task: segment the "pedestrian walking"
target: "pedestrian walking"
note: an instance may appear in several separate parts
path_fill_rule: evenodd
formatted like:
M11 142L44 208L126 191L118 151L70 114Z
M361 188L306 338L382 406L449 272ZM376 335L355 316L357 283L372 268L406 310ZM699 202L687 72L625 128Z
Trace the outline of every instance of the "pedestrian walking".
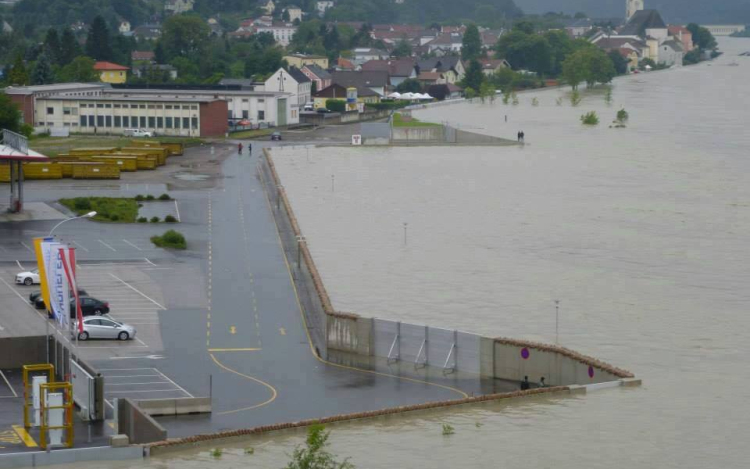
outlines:
M526 390L530 389L530 384L528 380L528 376L525 376L523 381L521 382L520 389L522 390Z
M522 130L520 133L520 141L523 143L525 143L525 134Z
M238 145L238 154L242 154L243 146L240 142Z
M542 376L540 379L540 383L539 387L542 388L548 387L547 386L547 384L545 382L545 378Z
M250 143L248 143L248 152L249 156L252 156L252 144Z
M520 142L521 140L521 133L519 130L517 133L517 141Z

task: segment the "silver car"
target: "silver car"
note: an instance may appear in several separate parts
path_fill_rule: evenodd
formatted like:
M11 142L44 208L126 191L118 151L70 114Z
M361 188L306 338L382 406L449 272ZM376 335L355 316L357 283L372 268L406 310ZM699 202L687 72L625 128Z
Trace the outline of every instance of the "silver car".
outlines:
M78 334L78 339L84 341L90 339L116 339L123 340L134 339L136 335L136 329L132 326L118 322L110 318L104 317L87 317L83 319L83 331ZM77 320L74 329L77 330Z

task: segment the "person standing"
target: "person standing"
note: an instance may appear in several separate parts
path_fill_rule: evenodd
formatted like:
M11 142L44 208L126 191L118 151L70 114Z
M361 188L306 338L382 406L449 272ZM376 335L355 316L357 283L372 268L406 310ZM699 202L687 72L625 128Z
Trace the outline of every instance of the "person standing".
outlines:
M238 154L242 154L243 146L240 142L238 145Z
M525 376L523 381L521 382L520 389L523 390L529 390L530 388L530 384L528 380L528 376Z
M517 133L517 141L520 142L521 140L521 133L519 130Z

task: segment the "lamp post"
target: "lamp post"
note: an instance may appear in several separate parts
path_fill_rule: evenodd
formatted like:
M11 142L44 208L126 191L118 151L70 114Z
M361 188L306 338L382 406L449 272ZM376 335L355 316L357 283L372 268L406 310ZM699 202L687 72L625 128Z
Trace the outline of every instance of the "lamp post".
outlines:
M66 222L78 219L87 218L91 218L95 216L96 216L97 212L96 211L92 211L88 213L81 216L73 217L63 220L56 225L52 228L47 236L48 237L52 237L53 232L61 225Z

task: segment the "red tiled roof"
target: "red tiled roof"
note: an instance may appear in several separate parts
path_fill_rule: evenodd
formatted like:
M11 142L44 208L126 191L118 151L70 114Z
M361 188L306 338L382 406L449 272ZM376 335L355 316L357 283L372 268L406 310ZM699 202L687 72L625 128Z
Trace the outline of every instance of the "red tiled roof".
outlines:
M132 60L136 61L143 60L151 60L155 58L155 53L152 51L132 51L131 56Z
M349 60L342 57L339 57L337 62L339 67L345 69L349 69L354 70L355 68L354 64L350 61Z
M95 63L94 70L115 71L125 71L129 70L129 68L121 65L109 62L104 61L100 61Z

